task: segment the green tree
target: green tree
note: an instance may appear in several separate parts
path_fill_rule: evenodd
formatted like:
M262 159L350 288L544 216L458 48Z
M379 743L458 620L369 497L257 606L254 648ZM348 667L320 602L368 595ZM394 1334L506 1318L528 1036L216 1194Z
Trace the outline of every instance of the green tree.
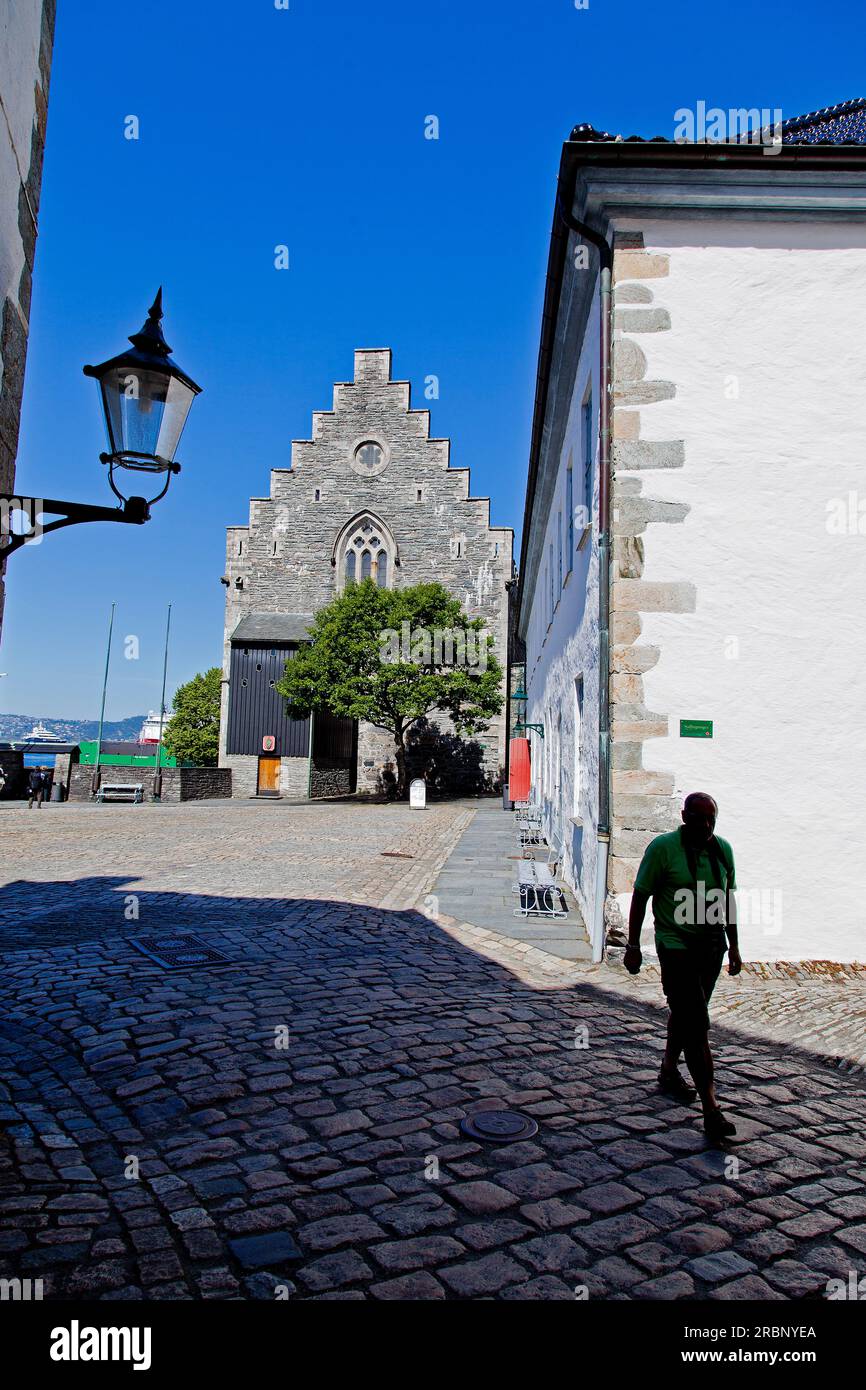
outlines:
M222 674L220 668L214 667L197 675L177 689L173 701L174 713L164 730L163 742L168 753L179 761L190 762L197 766L215 765L218 760L221 688Z
M470 619L442 584L426 583L396 590L382 589L369 580L353 584L316 615L310 630L311 642L301 647L276 688L285 697L290 715L305 718L311 711L326 709L335 715L360 719L391 734L394 740L398 794L406 791L406 735L413 726L435 710L448 714L458 735L469 736L487 729L487 719L502 710L502 669L492 653L493 639L485 633L482 619Z

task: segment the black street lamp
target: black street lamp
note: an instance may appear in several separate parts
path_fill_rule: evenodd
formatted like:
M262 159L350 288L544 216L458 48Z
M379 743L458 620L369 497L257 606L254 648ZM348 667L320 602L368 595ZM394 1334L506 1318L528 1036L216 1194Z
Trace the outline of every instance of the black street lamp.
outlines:
M172 359L162 331L162 291L160 287L142 330L130 337L131 348L98 366L84 366L84 373L95 378L99 385L110 450L99 457L109 468L109 484L122 505L113 508L0 493L0 557L4 558L34 538L37 529L42 534L82 522L107 521L140 525L150 519L150 506L165 496L172 476L181 470L174 457L192 402L201 389ZM126 496L116 482L116 469L142 474L165 474L165 485L152 497ZM10 521L17 510L29 516L30 531L13 534ZM37 515L51 514L59 518L37 528Z

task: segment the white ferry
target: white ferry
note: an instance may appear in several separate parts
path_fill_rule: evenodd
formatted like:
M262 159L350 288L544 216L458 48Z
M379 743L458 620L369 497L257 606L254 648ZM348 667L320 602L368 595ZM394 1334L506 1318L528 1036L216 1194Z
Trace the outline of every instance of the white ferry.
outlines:
M160 740L160 722L162 722L162 734L172 716L173 711L167 711L161 718L158 711L150 711L146 716L138 736L138 743L157 744Z

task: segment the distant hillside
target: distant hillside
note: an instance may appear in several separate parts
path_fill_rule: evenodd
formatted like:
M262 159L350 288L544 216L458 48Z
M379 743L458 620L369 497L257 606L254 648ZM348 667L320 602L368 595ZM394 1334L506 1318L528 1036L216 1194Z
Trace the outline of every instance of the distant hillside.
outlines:
M36 724L41 722L62 741L76 742L97 737L99 725L98 720L73 720L48 715L18 714L0 714L0 741L12 741L26 738ZM105 721L103 728L104 741L136 741L144 719L144 714L138 714L119 721Z

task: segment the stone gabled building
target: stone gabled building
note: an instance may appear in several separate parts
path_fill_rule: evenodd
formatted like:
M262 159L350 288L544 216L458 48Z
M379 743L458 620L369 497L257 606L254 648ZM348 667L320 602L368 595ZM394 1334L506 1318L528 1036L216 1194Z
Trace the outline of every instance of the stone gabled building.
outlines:
M310 720L289 720L274 685L306 636L313 615L355 578L371 577L382 586L401 587L437 580L459 599L469 616L483 618L504 671L507 665L508 585L512 578L513 531L490 525L489 499L470 497L469 469L450 467L450 440L430 437L430 411L411 409L409 382L391 380L391 350L356 350L353 381L335 385L332 411L314 412L312 438L292 442L291 468L271 470L270 496L251 499L249 524L227 531L226 608L220 762L233 770L233 794L301 797L381 790L383 770L394 760L391 737L362 723L317 714ZM412 771L429 771L441 789L474 790L499 784L506 756L506 706L477 740L456 740L444 724L421 728L408 762Z

